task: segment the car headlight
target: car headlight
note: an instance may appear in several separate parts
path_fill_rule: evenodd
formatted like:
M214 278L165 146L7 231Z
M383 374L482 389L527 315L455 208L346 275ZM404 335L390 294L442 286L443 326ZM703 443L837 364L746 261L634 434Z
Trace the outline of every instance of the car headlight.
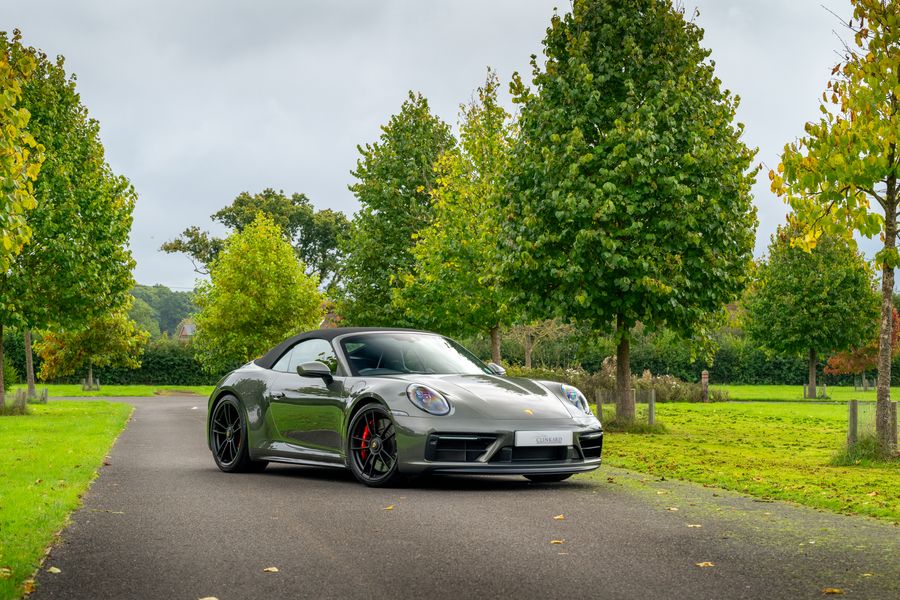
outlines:
M585 413L591 415L593 414L587 400L581 391L571 385L562 384L561 386L563 394L567 401L571 403L571 404Z
M430 414L439 416L448 414L450 411L450 405L446 398L441 394L435 390L427 386L419 384L411 384L407 389L407 395L410 401L418 408Z

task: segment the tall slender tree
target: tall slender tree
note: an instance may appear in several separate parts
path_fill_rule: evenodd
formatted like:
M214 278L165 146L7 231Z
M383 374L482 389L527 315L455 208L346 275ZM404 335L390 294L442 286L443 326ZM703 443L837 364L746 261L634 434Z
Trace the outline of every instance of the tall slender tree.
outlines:
M393 301L411 323L457 335L488 334L491 340L492 361L500 363L500 327L508 317L508 306L505 292L497 276L500 224L506 201L504 184L513 132L510 116L497 101L499 78L489 70L485 85L478 89L472 104L461 106L460 144L441 155L435 164L436 184L431 191L433 218L431 224L414 234L415 245L411 251L415 261L411 271L402 278L403 287L394 288Z
M13 55L31 60L35 65L34 72L23 87L22 104L32 114L28 129L45 148L45 163L33 186L38 205L25 218L32 233L30 241L0 277L0 289L7 302L0 310L0 323L17 325L26 335L26 376L30 392L34 394L34 375L31 357L31 329L73 330L82 328L85 322L116 310L126 302L133 283L132 272L134 264L128 244L135 194L128 180L113 173L105 159L97 121L91 119L77 92L74 76L67 75L62 56L52 61L41 51L23 44L16 36L4 41Z
M35 208L36 202L33 191L33 182L40 170L43 149L27 129L31 114L22 104L23 88L35 67L35 60L14 50L20 39L20 34L17 29L10 40L4 32L0 32L0 273L5 273L24 245L31 238L31 230L26 221L27 213ZM0 319L0 409L5 406L3 339L4 320ZM11 302L5 288L4 282L0 280L0 311L17 311L17 306Z
M412 253L414 234L428 226L434 217L430 195L436 184L434 165L440 155L455 146L455 140L448 125L431 113L427 100L422 95L411 92L398 113L390 118L377 142L358 147L360 157L353 175L358 181L349 187L361 204L360 210L355 216L350 234L342 245L345 254L343 299L339 311L348 324L369 325L396 325L404 322L403 312L392 305L392 290L402 284L404 276L409 273L415 260Z
M639 321L650 329L663 326L685 334L737 295L745 283L757 222L750 191L756 173L750 166L754 153L741 139L743 126L734 122L738 99L722 88L702 41L703 31L668 0L575 0L571 14L553 16L544 41L545 65L532 58L533 92L515 74L511 89L519 106L521 135L513 153L510 181L511 201L505 225L504 273L536 318L562 317L600 329L614 327L617 344L617 417L626 422L634 418L634 403L630 392L629 338L632 327Z
M824 233L851 237L855 231L869 238L879 234L884 244L876 256L881 272L881 314L879 339L876 426L879 448L884 455L894 453L894 434L891 423L890 402L894 277L900 258L897 248L898 229L900 152L897 133L900 129L900 88L898 76L900 61L900 2L879 0L851 0L853 15L844 24L853 37L845 44L843 58L833 69L819 108L822 115L817 122L806 123L806 135L785 147L780 164L769 173L771 189L792 206L791 221L806 231L796 244L809 251Z

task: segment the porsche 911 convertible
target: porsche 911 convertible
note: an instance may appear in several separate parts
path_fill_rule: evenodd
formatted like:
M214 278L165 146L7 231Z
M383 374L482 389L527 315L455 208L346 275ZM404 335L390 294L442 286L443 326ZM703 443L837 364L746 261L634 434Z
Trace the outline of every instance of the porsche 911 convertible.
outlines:
M402 329L338 328L312 331L288 339L257 359L231 372L220 381L210 396L207 426L208 444L218 467L225 472L260 471L269 462L348 468L359 481L370 486L384 486L406 476L433 474L476 474L523 475L534 482L554 482L600 467L603 437L602 428L579 389L560 383L508 377L499 365L485 364L455 341L433 333Z

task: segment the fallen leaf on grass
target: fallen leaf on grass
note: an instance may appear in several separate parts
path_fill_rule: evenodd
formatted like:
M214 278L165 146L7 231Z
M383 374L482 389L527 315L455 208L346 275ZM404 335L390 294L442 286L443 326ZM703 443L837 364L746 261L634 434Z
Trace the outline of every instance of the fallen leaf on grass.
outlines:
M696 563L696 566L702 568L714 567L716 565L712 562L708 561L706 561L702 562Z
M263 572L270 573L276 573L280 571L277 567L271 566L272 567L267 567L263 569Z
M872 577L873 575L873 573L864 573L863 572L862 577Z
M656 492L658 493L656 494L661 495L668 494L668 491L664 490L660 490Z
M30 579L25 581L23 586L23 590L26 595L34 592L35 588L35 583L33 579Z
M54 566L50 566L52 567L47 568L47 572L54 574L58 574L61 573L61 570Z
M11 569L8 567L0 567L0 579L5 579L11 577L12 573Z
M550 543L552 545L560 545L564 543L564 540L551 540Z
M687 527L690 528L700 528L703 526L700 524L687 524Z
M680 510L676 507L668 507L667 510L670 511L677 511Z
M388 506L383 508L383 510L388 511L394 510L395 506L394 505L390 505Z
M844 590L840 588L822 588L821 593L827 595L844 595Z
M554 520L565 520L565 516L562 514L560 514L553 517Z
M865 495L872 497L878 496L880 494L876 491L872 491L868 493Z

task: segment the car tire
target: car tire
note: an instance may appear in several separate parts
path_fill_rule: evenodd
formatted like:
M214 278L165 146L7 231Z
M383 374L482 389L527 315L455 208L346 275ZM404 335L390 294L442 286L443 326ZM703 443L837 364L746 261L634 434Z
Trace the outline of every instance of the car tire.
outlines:
M358 481L370 487L385 487L399 484L402 480L399 471L395 425L389 411L380 404L368 404L360 409L354 416L348 429L348 444L347 459L351 471Z
M555 483L563 481L572 477L572 474L548 474L544 475L524 475L528 480L534 483Z
M222 472L235 473L262 472L267 466L267 461L257 461L250 458L245 411L237 398L231 395L225 395L215 404L209 424L209 440L215 463Z

